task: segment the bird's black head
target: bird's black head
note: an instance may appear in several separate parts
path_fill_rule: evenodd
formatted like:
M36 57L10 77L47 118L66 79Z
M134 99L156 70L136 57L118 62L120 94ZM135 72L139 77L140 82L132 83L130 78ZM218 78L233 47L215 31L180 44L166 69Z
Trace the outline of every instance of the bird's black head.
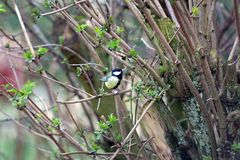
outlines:
M122 77L123 70L118 68L116 68L112 70L112 76L114 76L120 79L121 81Z

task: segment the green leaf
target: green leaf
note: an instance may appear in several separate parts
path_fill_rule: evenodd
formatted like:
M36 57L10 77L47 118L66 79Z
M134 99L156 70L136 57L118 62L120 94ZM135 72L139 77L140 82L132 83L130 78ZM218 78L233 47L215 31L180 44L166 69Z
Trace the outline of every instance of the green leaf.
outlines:
M27 101L27 96L23 95L22 94L18 92L18 94L14 95L16 96L10 99L12 103L13 106L16 107L20 108L26 105Z
M43 118L43 114L41 113L36 113L35 115L38 120L42 118Z
M44 7L50 9L51 9L52 6L50 1L49 0L45 0L44 3Z
M23 57L25 61L30 63L31 62L34 60L33 54L29 51L27 51L23 53Z
M8 11L5 9L3 4L0 4L0 13L3 13Z
M108 48L112 50L116 50L119 49L120 40L118 39L115 39L111 40L108 44Z
M123 136L119 133L117 133L117 135L115 137L116 142L118 142L118 143L122 141L123 140Z
M55 127L59 127L61 123L61 120L58 118L53 118L52 121L52 125Z
M58 107L57 106L53 106L53 109L52 110L54 113L58 113Z
M58 39L60 44L63 45L65 41L65 37L63 36L59 36L59 38Z
M0 8L0 13L3 13L7 11L6 9Z
M5 90L7 90L12 86L9 84L5 84L4 87Z
M98 38L102 39L104 36L107 30L106 27L100 27L102 28L96 27L95 30L95 32Z
M198 15L199 17L199 8L197 6L193 6L192 8L192 12L193 16L197 17Z
M84 71L89 71L91 68L89 64L84 64L82 67Z
M138 55L138 54L134 48L130 49L129 52L130 56L135 57Z
M232 149L233 150L236 152L240 151L240 143L234 143L234 145L233 143L231 147Z
M204 156L203 154L203 160L212 160L211 156Z
M150 97L156 97L158 95L158 91L154 89L150 88L148 89L147 89L145 94Z
M108 130L109 129L109 125L106 123L102 121L98 121L100 122L97 122L97 124L101 130L102 129L104 131Z
M32 15L33 17L38 19L39 17L40 19L41 13L40 15L40 10L37 8L33 8L32 11L31 17Z
M60 62L63 64L67 64L68 62L68 60L65 56L64 59Z
M108 19L108 23L111 24L113 23L113 16L109 16Z
M106 94L104 88L100 88L99 91L99 95L105 95Z
M94 133L96 140L100 140L100 139L102 136L103 132L99 130L96 130Z
M76 26L75 31L79 33L80 32L84 31L87 27L87 24L80 24Z
M100 146L99 146L95 143L93 143L92 145L92 149L95 153L96 152L100 149Z
M42 74L44 70L43 67L39 66L38 68L37 66L36 72L40 74Z
M6 91L9 93L17 93L19 91L17 89L13 88L9 89Z
M104 67L101 69L104 74L108 73L109 69L108 67Z
M48 48L40 47L37 51L37 55L40 57L42 57L44 55L48 52Z
M82 68L81 67L77 67L76 69L76 73L77 77L80 77L83 72Z
M116 122L118 121L117 117L115 116L111 113L112 114L108 115L108 119L110 124L112 125Z
M21 94L22 92L23 94L28 96L29 95L33 92L33 88L35 87L36 83L31 81L27 81L24 85L20 90Z
M121 27L117 26L116 32L118 33L116 34L119 34L125 31L123 27Z
M49 132L53 132L54 130L54 128L53 127L49 125L47 128L47 129Z
M167 69L165 66L161 65L159 67L159 71L160 75L164 75L162 74L166 73Z

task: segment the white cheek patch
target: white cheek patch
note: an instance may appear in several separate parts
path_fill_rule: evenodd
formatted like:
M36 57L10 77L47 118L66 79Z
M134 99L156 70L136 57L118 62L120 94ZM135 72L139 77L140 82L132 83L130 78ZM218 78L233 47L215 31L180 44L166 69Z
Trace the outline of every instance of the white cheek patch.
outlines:
M119 71L115 71L114 73L113 71L113 75L117 76L121 74L123 72Z

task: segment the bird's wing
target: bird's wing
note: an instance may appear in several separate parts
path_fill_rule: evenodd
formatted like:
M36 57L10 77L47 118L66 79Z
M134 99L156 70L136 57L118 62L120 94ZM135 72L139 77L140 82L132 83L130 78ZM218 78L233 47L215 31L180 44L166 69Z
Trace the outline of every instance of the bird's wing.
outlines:
M110 73L109 73L105 76L100 79L101 81L106 82L112 75L111 71Z

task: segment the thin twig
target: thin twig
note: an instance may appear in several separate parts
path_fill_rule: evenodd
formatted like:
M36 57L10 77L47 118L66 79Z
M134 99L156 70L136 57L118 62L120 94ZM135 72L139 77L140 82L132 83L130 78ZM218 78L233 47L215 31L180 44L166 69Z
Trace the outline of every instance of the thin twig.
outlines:
M75 5L78 4L88 1L86 0L79 0L81 1L77 1L69 5L59 9L49 12L40 14L41 16L45 16L55 14L62 11L66 10Z
M21 45L16 39L15 36L11 36L6 33L2 28L0 28L0 32L2 32L2 34L10 40L14 42L19 46L20 46L21 49L23 49L22 43Z
M14 1L14 7L18 18L22 29L24 34L24 36L27 42L28 46L29 47L31 52L34 58L36 56L35 52L33 48L29 37L26 30L24 23L19 10L17 5L15 1L15 0Z
M228 62L231 62L233 59L234 53L236 52L238 45L239 41L239 37L237 36L235 39L234 44L232 48L228 58Z
M171 17L177 28L181 27L180 26L178 21L176 17L174 11L173 13L173 9L170 1L169 0L165 0L165 3L167 7L168 11L169 12Z
M215 13L215 9L216 3L217 0L212 0L210 11L208 15L207 31L207 36L209 36L211 31L211 26L213 22L213 14Z
M0 112L1 112L9 118L9 120L13 121L15 124L24 129L28 131L33 134L43 138L51 141L51 139L49 137L39 133L35 131L30 128L25 127L25 126L12 117L7 113L0 108Z
M110 93L105 95L101 95L91 96L91 97L79 100L69 101L65 101L57 100L58 103L65 104L69 104L80 103L93 100L96 99L104 97L116 96L117 95L124 94L131 91L131 89L127 89L127 90L120 91L117 93Z
M121 146L124 146L127 142L128 140L132 135L135 131L136 127L137 128L141 121L144 117L145 115L148 111L153 105L156 100L152 100L146 108L142 113L142 114L136 123L132 128L131 130L123 141L122 140ZM112 160L117 156L121 149L122 148L118 148L110 159L111 160ZM163 93L163 92L164 91L160 92Z
M142 150L143 150L147 143L148 143L155 137L151 137L145 141L139 150L138 155L136 159L139 160Z
M48 80L56 83L66 87L69 88L76 90L89 96L92 96L90 93L86 92L81 89L75 87L71 85L67 84L63 82L58 81L54 79L44 75L41 75L42 77Z
M162 18L167 18L167 16L163 8L159 2L158 0L152 0L154 4L155 4L157 9L160 14L161 14Z
M100 153L91 152L81 151L75 151L71 152L61 153L59 154L63 156L74 154L83 154L95 156L95 155L100 156L100 155L105 156L110 156L114 154L114 152L110 152ZM125 154L133 156L137 156L137 154L133 153L119 153L119 155L124 155Z
M240 26L239 11L239 1L238 0L234 0L234 9L235 17L237 32L239 40L240 38Z
M176 36L180 30L180 25L179 28L178 27L174 34L171 38L168 43L170 44L172 41Z

